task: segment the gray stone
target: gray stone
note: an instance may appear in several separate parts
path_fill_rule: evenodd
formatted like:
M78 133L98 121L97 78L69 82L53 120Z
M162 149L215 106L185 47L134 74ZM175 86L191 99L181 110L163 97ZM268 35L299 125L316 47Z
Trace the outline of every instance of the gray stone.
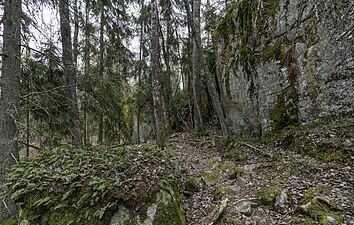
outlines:
M327 216L326 218L330 224L335 224L336 223L336 219L330 216Z
M235 32L220 37L216 55L221 56L217 61L217 66L221 72L222 81L220 85L222 106L226 116L226 120L231 133L249 136L256 136L271 129L274 122L271 117L272 112L276 111L280 94L288 90L290 86L294 87L297 93L297 99L285 99L288 104L295 109L293 117L298 120L298 124L311 124L319 119L344 115L354 115L354 60L352 40L352 28L354 17L354 13L348 13L349 0L340 1L335 4L328 0L308 1L293 0L295 1L279 0L279 10L273 15L268 15L264 20L267 26L252 29L266 29L273 25L273 31L256 30L251 32L262 34L259 38L260 43L250 57L246 58L240 50L238 29L243 29L238 19L227 21ZM279 40L286 51L293 45L294 51L292 63L296 65L297 70L294 83L289 77L289 65L284 64L282 59L271 58L266 60L262 59L262 53L267 45L275 45ZM238 3L236 3L234 15L238 15ZM270 39L271 43L262 42ZM244 48L253 49L252 45ZM290 110L287 104L285 110ZM280 38L271 40L275 36ZM248 58L254 59L249 62Z
M275 205L273 206L278 207L282 207L287 203L288 197L288 196L286 192L288 191L284 190L283 190L280 195L276 197Z
M252 211L252 205L254 205L254 203L253 202L245 201L237 205L235 209L236 209L236 211L243 214L247 216L250 216Z
M155 202L151 203L144 214L140 214L134 210L129 209L123 205L120 206L118 210L113 216L111 220L110 225L123 225L127 224L138 225L153 225L158 221L163 223L167 221L174 221L170 224L181 225L185 225L185 218L182 207L180 198L180 194L175 192L171 187L166 186L161 188L159 193L156 195Z

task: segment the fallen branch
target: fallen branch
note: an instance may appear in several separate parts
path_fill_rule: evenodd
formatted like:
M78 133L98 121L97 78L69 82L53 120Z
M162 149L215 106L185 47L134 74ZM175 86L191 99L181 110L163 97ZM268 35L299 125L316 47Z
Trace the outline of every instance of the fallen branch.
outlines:
M260 149L253 146L247 143L241 142L239 142L240 144L247 147L257 151L264 155L269 156L267 157L273 158L273 155Z
M227 206L228 200L228 198L225 198L220 204L220 206L215 208L204 221L204 222L201 223L201 225L212 225L218 220L220 216L225 210Z
M38 150L41 148L39 147L34 145L28 144L24 142L20 142L20 144L22 144L31 148L33 148Z

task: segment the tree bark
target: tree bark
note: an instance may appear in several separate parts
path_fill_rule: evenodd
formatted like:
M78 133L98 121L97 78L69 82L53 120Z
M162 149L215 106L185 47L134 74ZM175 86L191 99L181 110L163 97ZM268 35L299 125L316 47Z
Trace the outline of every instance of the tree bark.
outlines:
M76 70L77 68L77 63L79 51L78 47L79 47L78 39L79 31L79 17L78 4L77 6L78 2L79 1L75 0L73 4L74 4L74 28L73 45L73 51L74 63Z
M194 0L193 5L193 25L194 29L193 34L194 32L193 39L193 76L192 83L193 91L194 113L194 127L197 132L202 132L204 129L202 113L201 100L201 94L202 88L201 83L201 79L202 59L201 61L202 54L202 50L198 43L201 43L201 20L200 16L201 0Z
M62 59L64 67L64 72L66 79L66 92L68 104L68 111L70 126L69 130L71 134L73 144L77 147L81 147L82 143L80 131L80 123L78 107L77 101L76 86L76 77L73 58L72 45L69 14L69 6L68 0L59 0L60 27L62 46Z
M153 106L154 110L155 130L157 143L159 147L163 148L165 144L164 129L165 129L164 120L163 115L164 117L163 108L163 97L161 89L160 53L159 34L158 11L158 0L151 0L151 28L150 39L151 43L150 48L151 60L150 64L152 86Z
M99 44L100 48L99 59L99 66L100 64L99 72L100 78L103 78L104 66L104 44L103 40L104 34L104 6L103 1L101 1L100 18L100 33ZM102 111L99 112L98 125L98 144L100 144L100 146L103 142L103 125L104 127L103 120L103 115Z
M4 13L5 17L3 23L4 27L3 34L3 49L1 83L1 98L0 121L0 185L4 184L6 171L11 165L15 164L19 157L18 140L18 132L17 123L19 122L20 100L20 86L21 64L21 53L20 49L21 41L21 31L20 20L22 13L22 0L8 0L4 2ZM7 198L3 201L0 201L0 223L7 218L16 214L17 210L15 205L11 199ZM0 192L5 191L4 187L0 188Z
M199 48L200 52L200 64L199 64L204 71L205 75L207 79L207 86L209 94L210 94L213 106L214 109L217 114L220 125L224 136L228 136L229 132L227 127L223 110L219 94L217 93L216 86L215 78L211 76L206 63L205 58L203 54L200 35L200 23L199 26L199 37L198 34L198 27L196 26L195 19L194 22L191 18L191 14L186 0L184 0L186 5L187 15L191 24L191 31L193 38L194 42L193 49L194 51L194 47L195 47ZM220 84L219 76L219 72L217 67L217 75L218 83Z
M90 32L89 25L90 1L86 1L85 12L85 40L84 61L84 65L85 63L84 70L85 82L86 82L89 77L90 69ZM90 142L89 128L87 112L87 88L85 83L84 91L84 99L83 103L85 104L83 108L84 108L84 144L85 146L89 144Z

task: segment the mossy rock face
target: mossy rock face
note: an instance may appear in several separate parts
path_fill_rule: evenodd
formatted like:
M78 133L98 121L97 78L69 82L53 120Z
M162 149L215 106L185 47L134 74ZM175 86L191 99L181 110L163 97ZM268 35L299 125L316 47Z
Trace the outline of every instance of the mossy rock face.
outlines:
M156 202L150 205L147 209L146 214L142 215L137 212L133 210L130 210L124 206L120 206L118 212L113 215L110 225L163 225L167 224L176 225L185 225L185 218L183 210L181 203L180 195L176 187L166 186L160 190L156 197Z
M16 217L14 216L12 217L11 217L7 219L1 223L0 224L1 225L17 225L18 223L18 221Z

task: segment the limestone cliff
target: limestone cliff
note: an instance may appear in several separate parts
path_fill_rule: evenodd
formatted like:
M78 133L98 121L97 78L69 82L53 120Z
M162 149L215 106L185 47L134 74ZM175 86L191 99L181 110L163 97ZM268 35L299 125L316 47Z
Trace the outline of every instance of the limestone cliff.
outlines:
M238 0L227 12L219 23L214 33L214 44L216 71L217 79L220 91L220 97L230 130L235 134L241 134L249 136L257 136L266 131L281 129L290 125L309 124L319 119L347 115L352 116L354 111L354 69L353 51L354 5L352 1L346 0L312 0L308 1L298 0Z

